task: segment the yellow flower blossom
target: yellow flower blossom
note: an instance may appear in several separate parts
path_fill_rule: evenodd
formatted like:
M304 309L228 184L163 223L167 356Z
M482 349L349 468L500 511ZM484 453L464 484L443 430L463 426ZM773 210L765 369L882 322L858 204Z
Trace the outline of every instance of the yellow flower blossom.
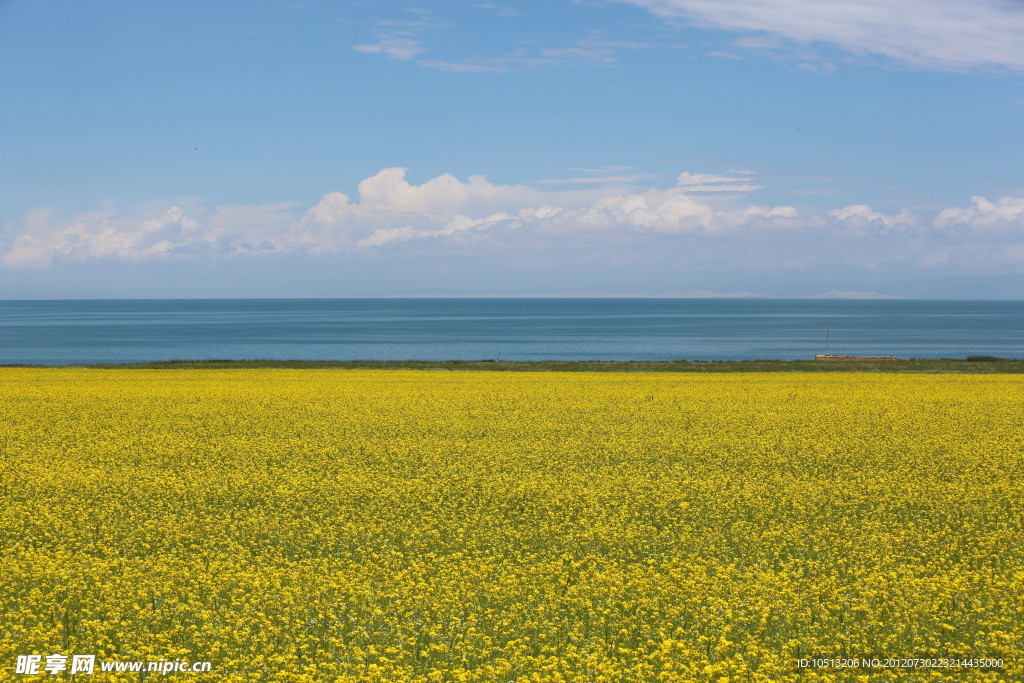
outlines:
M1024 379L1010 375L488 373L436 371L0 369L3 543L0 564L0 666L9 680L18 654L95 654L98 660L211 661L211 674L187 674L189 680L296 682L333 681L608 682L1020 680L1024 615ZM797 660L812 658L1000 657L1003 670L798 670ZM130 680L98 671L89 681Z

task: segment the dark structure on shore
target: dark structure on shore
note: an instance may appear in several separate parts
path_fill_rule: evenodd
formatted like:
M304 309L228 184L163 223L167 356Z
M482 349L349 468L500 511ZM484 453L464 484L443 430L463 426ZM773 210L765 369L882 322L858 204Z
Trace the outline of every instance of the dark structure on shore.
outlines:
M813 357L815 361L896 361L897 357L856 356L843 356L824 354L817 354Z

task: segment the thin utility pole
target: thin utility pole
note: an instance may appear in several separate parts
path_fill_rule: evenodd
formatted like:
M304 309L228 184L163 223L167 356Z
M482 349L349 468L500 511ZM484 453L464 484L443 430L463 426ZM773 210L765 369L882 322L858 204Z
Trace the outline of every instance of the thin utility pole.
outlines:
M829 355L829 344L830 332L830 328L828 328L826 334L826 344L825 355Z

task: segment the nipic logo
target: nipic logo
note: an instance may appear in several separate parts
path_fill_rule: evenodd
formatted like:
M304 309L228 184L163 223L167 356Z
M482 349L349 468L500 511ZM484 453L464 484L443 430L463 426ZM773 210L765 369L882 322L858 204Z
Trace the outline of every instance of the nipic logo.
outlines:
M14 673L24 675L39 675L44 674L57 675L62 673L75 674L93 674L97 668L96 655L75 655L51 654L46 656L34 654L30 655L18 655ZM171 673L201 673L210 672L212 667L210 662L193 662L177 659L173 661L164 660L144 662L140 661L105 661L99 663L99 670L103 672L152 672L164 675Z
M67 670L69 657L61 654L53 654L45 656L45 665L42 665L43 655L21 655L17 657L16 668L15 672L19 674L34 675L42 673L40 669L52 675L56 675ZM74 674L80 673L93 674L95 665L95 655L71 655L70 660L70 669L69 673Z

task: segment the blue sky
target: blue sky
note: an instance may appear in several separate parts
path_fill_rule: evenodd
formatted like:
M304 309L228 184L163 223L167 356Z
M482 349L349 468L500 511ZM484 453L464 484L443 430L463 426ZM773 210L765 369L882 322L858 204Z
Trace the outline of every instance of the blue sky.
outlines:
M77 0L0 0L0 298L619 294L658 295L704 292L807 296L838 290L908 296L1024 297L1024 6L1020 0L861 0L632 0L596 2L132 2Z

